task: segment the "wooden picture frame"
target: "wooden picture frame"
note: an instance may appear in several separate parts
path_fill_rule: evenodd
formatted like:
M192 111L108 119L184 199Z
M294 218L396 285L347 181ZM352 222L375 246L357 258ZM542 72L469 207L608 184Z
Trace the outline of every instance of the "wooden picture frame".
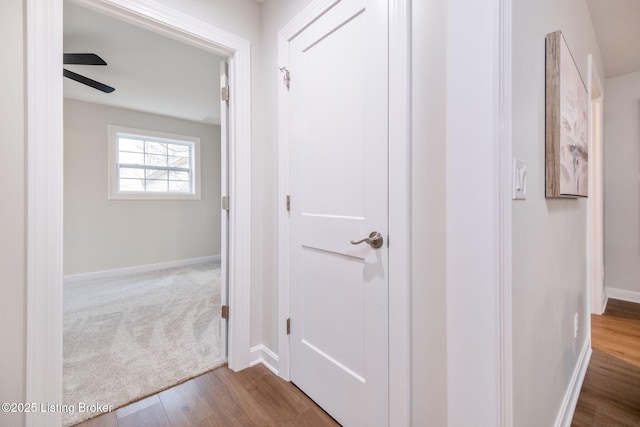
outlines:
M557 31L546 35L546 127L546 198L565 198L588 197L588 95L586 87L561 31Z

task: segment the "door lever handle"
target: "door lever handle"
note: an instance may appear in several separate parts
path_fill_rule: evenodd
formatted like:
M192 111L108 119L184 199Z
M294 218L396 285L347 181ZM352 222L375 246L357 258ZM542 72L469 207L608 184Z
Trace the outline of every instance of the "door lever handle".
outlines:
M382 235L378 232L376 231L372 231L374 232L371 232L368 238L364 238L358 241L355 241L351 240L350 244L354 245L357 245L363 243L363 242L369 244L372 248L376 249L380 248L383 244L383 239Z

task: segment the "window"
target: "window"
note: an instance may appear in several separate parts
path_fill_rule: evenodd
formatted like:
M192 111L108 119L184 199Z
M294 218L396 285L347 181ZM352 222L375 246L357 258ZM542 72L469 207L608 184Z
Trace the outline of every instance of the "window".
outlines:
M109 199L200 199L199 182L199 156L200 142L199 138L168 134L159 132L115 126L109 126Z

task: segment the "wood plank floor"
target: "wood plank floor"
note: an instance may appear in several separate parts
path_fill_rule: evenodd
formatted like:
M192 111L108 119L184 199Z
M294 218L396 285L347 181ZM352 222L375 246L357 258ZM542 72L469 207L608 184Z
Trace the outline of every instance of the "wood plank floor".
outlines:
M193 426L210 427L225 426L249 427L256 426L313 427L340 426L336 422L295 386L280 379L262 365L258 365L236 373L224 366L142 400L106 414L101 415L77 425L79 427L159 427Z
M640 426L640 304L609 299L606 311L602 316L592 315L592 344L593 352L574 415L572 427L609 427Z

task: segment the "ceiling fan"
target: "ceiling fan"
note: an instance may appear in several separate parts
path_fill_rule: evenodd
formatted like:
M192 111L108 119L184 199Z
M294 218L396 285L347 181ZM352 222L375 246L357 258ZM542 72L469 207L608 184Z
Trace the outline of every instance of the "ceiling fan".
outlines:
M92 65L97 65L106 66L107 64L104 60L97 55L92 53L63 53L63 64ZM106 93L111 93L116 89L114 88L84 76L65 69L63 69L63 75L66 77Z

